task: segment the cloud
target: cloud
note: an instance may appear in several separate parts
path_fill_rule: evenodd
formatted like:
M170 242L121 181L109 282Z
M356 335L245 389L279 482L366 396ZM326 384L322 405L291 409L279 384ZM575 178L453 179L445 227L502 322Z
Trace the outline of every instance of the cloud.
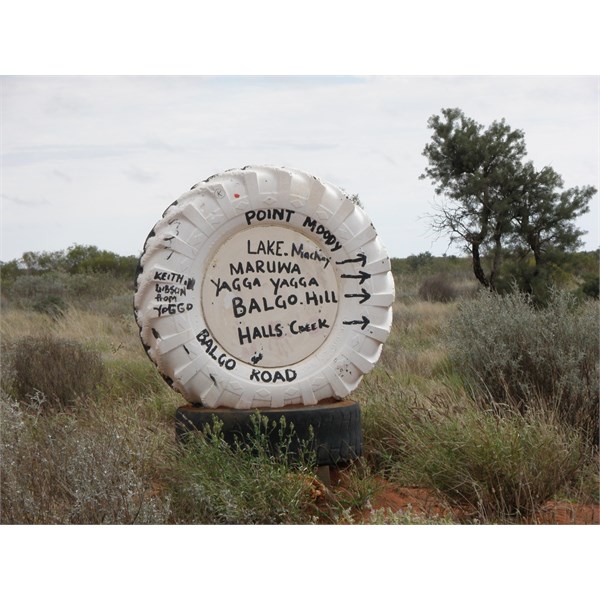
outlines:
M19 147L3 156L4 166L9 167L36 164L34 163L58 160L64 160L68 161L77 160L89 160L102 159L126 155L136 150L140 146L122 145L82 144L57 144L53 145L49 144L47 145L31 146L25 146Z
M51 174L58 178L69 183L73 182L72 181L72 178L70 176L63 172L57 169L54 169Z
M83 100L70 93L69 95L61 94L50 97L47 101L45 107L45 111L50 117L63 116L70 116L78 114L84 114L86 109L87 103Z
M288 147L296 150L305 151L330 150L335 150L338 146L337 144L329 143L296 143L282 142L279 146L288 146Z
M157 179L157 175L155 172L135 166L131 166L124 170L123 169L123 174L130 179L136 182L145 183L149 183L153 182Z
M51 203L46 199L42 199L24 198L16 196L8 195L3 193L2 196L4 199L17 205L30 208L34 208L45 205L49 205Z

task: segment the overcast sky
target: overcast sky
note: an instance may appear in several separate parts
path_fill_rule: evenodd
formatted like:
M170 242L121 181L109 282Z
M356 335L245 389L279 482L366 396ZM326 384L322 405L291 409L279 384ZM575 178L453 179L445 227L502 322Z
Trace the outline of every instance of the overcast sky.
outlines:
M599 78L590 76L544 77L325 77L2 77L2 261L19 257L26 251L62 250L75 243L93 245L125 255L139 255L147 234L169 204L196 183L217 172L250 164L267 164L301 169L359 195L391 257L402 257L427 251L439 256L447 251L447 239L434 239L426 214L431 212L434 194L430 181L418 179L427 164L422 152L431 135L426 119L446 107L458 107L485 126L503 116L511 127L524 130L529 159L539 168L549 164L562 175L567 187L599 184ZM597 194L588 213L577 224L586 231L585 250L599 247L599 212Z

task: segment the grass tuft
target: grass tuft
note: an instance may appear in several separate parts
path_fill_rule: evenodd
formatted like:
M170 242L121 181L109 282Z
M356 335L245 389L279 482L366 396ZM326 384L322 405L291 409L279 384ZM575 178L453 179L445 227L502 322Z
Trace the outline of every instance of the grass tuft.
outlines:
M543 414L531 413L525 416L515 412L501 415L482 410L466 398L460 400L449 395L445 398L439 397L427 402L418 397L380 397L371 401L365 408L365 435L370 458L387 477L404 485L422 485L437 490L456 506L461 507L487 522L503 522L530 515L548 500L573 484L586 461L585 446L577 432L548 421Z
M99 354L94 351L87 349L77 342L61 340L48 336L41 337L25 337L14 342L9 352L8 368L12 380L9 384L18 400L27 401L41 393L48 403L66 406L73 403L76 399L91 395L103 379L104 367Z

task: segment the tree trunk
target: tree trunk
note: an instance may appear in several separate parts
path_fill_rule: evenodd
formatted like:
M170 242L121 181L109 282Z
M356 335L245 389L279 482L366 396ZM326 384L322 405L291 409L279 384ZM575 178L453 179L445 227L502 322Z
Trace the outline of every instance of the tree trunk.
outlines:
M492 291L496 291L496 279L498 272L500 268L502 247L501 238L501 233L497 231L494 235L494 250L492 266L489 279L489 286Z
M481 243L485 241L488 232L489 220L491 212L487 200L487 190L484 193L484 199L482 203L482 211L480 217L480 222L481 228L478 234L472 235L470 239L473 262L473 269L475 276L482 285L490 290L490 282L485 275L481 262L480 252L479 251Z
M480 243L473 241L471 244L471 248L473 269L475 276L481 284L485 287L489 289L490 287L490 283L486 277L483 269L481 263L481 259L480 255L479 250Z

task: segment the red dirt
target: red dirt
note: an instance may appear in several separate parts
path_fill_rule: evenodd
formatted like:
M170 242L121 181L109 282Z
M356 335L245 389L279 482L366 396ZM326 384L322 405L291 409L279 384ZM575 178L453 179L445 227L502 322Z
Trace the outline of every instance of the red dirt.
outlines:
M567 502L559 502L551 501L546 503L533 520L533 523L540 524L600 524L600 505L579 505Z
M381 480L382 488L371 501L372 508L376 510L384 509L392 512L407 511L418 516L428 518L439 518L448 517L454 521L464 520L467 516L466 511L456 508L452 508L437 492L425 488L413 487L400 487ZM361 515L363 519L368 520L369 511L365 511Z
M413 514L423 517L448 517L457 522L463 522L476 515L469 515L468 511L451 506L438 494L434 490L416 487L400 487L381 479L381 489L371 502L373 510L386 509L392 512L403 511L409 511ZM523 520L522 524L586 524L600 524L600 505L586 505L576 504L564 501L548 501L533 518ZM332 485L344 487L344 477L341 473L332 471ZM357 515L357 522L368 522L369 510Z

